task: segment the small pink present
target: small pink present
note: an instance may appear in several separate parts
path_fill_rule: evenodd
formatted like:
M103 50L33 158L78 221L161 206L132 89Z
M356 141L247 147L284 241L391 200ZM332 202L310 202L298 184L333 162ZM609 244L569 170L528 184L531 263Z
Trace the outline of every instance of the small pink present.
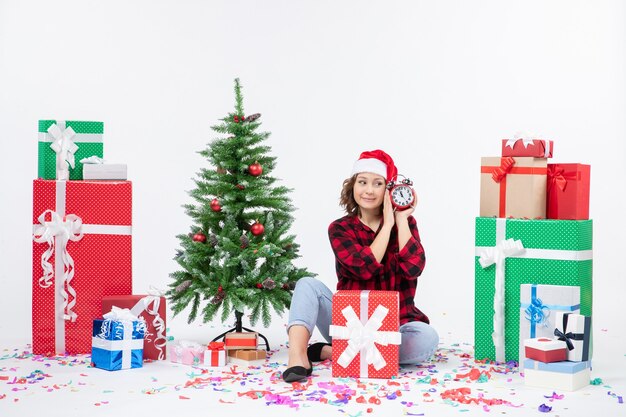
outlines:
M199 365L203 363L205 347L195 342L186 340L180 340L169 346L168 353L171 362L189 365Z

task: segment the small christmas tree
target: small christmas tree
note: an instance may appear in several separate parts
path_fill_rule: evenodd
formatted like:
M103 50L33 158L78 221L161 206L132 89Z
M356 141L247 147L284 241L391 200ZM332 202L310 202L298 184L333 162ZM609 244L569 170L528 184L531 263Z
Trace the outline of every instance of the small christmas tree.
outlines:
M292 262L298 257L299 246L294 242L295 236L287 233L293 221L291 214L294 209L288 196L290 189L275 185L276 179L271 174L275 166L275 158L269 155L271 148L263 143L271 134L258 131L260 114L244 115L243 102L240 83L235 79L235 112L222 119L222 123L211 128L221 136L198 153L206 157L212 167L201 169L195 182L197 187L189 193L198 204L185 204L186 213L193 219L191 233L178 235L181 247L175 258L182 269L169 275L173 278L168 295L175 315L191 305L188 322L196 319L202 304L201 316L204 322L212 321L221 306L221 320L226 321L233 311L239 319L246 308L250 310L252 325L261 317L266 328L271 321L271 308L280 315L290 304L292 292L298 279L315 275L302 268L295 267Z

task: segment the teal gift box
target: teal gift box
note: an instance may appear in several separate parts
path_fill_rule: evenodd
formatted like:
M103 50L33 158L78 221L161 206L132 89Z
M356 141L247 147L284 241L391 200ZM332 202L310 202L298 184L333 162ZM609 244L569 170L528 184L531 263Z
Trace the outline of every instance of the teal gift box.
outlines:
M68 166L70 180L83 180L83 165L80 160L93 156L103 157L103 122L93 121L81 121L39 120L38 127L38 179L57 179L57 152L53 148L62 148L70 153L64 160L72 159L74 167Z
M592 309L592 220L533 220L478 217L476 221L475 250L475 359L480 360L487 359L499 361L519 361L520 309L520 284L580 286L580 314L591 316Z

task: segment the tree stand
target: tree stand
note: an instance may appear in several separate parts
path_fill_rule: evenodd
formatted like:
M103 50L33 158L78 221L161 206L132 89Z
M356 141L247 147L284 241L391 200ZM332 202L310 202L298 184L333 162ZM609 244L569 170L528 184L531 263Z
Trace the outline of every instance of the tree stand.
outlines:
M220 339L225 339L225 337L228 333L235 332L240 333L244 330L250 332L255 332L252 330L242 326L242 321L243 313L235 310L235 314L236 320L235 327L230 329L216 337L211 341L217 341ZM256 332L260 338L264 340L267 351L271 350L270 349L269 344L267 339L262 333Z

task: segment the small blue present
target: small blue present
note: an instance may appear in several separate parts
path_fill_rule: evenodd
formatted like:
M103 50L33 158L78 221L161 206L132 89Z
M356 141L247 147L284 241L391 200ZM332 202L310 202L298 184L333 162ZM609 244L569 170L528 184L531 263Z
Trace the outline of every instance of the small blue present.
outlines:
M104 319L95 319L93 324L92 345L92 363L94 367L111 371L124 369L139 368L143 366L143 347L146 328L145 322L139 320L126 309L119 309L114 306L112 312L104 315Z

